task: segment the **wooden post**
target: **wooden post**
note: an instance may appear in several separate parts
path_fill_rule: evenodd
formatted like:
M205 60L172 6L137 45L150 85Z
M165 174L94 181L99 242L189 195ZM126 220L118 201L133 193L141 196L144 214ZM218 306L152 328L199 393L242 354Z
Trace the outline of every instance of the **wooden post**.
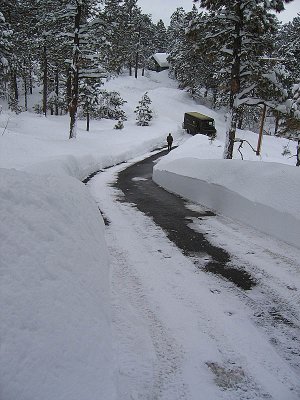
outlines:
M256 154L258 156L260 155L262 140L263 134L263 130L264 124L266 113L266 108L267 108L266 104L264 104L263 109L262 115L260 128L258 140Z

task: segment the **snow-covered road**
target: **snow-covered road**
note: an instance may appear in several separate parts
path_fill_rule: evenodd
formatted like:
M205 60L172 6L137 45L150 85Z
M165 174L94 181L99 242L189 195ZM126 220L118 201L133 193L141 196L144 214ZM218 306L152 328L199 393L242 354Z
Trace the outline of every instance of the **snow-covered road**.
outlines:
M267 399L286 400L299 399L300 393L299 376L300 371L299 338L299 259L300 251L223 217L192 222L193 229L203 229L214 244L223 246L233 257L236 265L241 265L254 275L258 285L250 291L244 291L218 276L204 271L205 260L188 258L167 238L165 233L148 217L136 210L133 205L117 201L122 194L111 185L116 179L117 173L125 167L121 165L109 169L94 177L88 184L92 194L108 222L106 233L111 262L111 272L113 329L118 398L123 400L152 399L176 400L223 399ZM201 206L190 204L195 209Z

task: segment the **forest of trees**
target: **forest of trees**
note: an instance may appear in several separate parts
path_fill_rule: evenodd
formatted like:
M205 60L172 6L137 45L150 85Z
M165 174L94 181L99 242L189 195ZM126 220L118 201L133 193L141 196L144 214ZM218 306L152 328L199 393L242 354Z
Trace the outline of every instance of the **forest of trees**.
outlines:
M193 97L206 100L214 108L223 107L227 110L227 142L224 149L224 158L232 158L236 128L252 128L259 125L264 109L274 122L274 135L281 134L298 140L300 131L299 116L300 98L299 94L300 72L299 66L300 58L300 16L296 16L293 21L281 26L275 14L284 8L284 1L234 0L194 0L209 12L200 12L195 6L189 14L179 7L171 18L169 33L171 73L178 80L181 87L187 89Z
M143 13L135 0L2 0L0 11L0 96L7 100L10 108L16 112L28 109L27 100L34 87L38 87L42 95L42 102L36 106L36 112L56 114L70 113L70 138L76 137L76 120L78 113L86 118L89 127L89 118L111 117L122 121L126 118L118 108L116 113L104 109L104 104L123 103L117 93L109 94L101 86L106 77L127 71L138 79L138 72L143 74L150 56L156 52L169 52L170 75L178 81L179 87L187 91L197 100L206 102L210 107L223 108L227 111L227 140L224 151L224 158L232 158L236 128L251 128L259 126L263 112L274 121L272 134L299 139L300 99L300 15L296 16L290 23L281 25L275 13L283 10L284 4L294 0L194 0L193 10L187 13L180 7L171 16L170 25L166 28L162 20L155 24L149 15ZM19 93L23 93L21 105Z
M151 54L158 51L166 51L166 29L163 22L153 23L149 15L144 15L137 4L137 0L106 0L101 2L92 0L3 0L0 10L0 96L7 100L11 109L17 112L28 109L27 100L35 85L40 88L42 95L42 103L36 106L36 112L58 114L70 112L70 138L76 137L76 120L78 111L87 118L87 128L91 117L110 117L120 119L120 110L116 111L115 116L111 109L103 109L104 103L108 107L117 102L117 93L108 93L101 88L104 78L112 74L120 74L125 68L137 78L139 69L144 69ZM20 93L24 94L23 104L20 103Z

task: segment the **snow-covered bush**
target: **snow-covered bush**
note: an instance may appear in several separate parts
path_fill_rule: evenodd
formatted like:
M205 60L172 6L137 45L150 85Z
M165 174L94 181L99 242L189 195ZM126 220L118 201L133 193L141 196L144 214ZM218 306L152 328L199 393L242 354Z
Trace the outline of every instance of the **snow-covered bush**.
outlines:
M43 109L41 104L35 104L33 107L34 112L37 114L41 114L43 113Z
M149 97L147 91L142 97L142 98L139 102L138 106L137 106L135 111L136 115L137 125L142 126L148 126L150 121L152 118L152 111L149 106L151 104L151 100Z
M124 128L124 124L122 120L119 120L115 126L114 125L114 129L119 129L120 130Z
M283 146L283 150L281 154L283 155L281 156L290 156L291 154L291 150L290 152L289 145L287 144Z
M127 102L120 96L120 92L114 91L108 92L110 91L102 90L99 102L98 115L99 118L104 118L109 119L120 120L125 121L127 118L125 112L120 108Z

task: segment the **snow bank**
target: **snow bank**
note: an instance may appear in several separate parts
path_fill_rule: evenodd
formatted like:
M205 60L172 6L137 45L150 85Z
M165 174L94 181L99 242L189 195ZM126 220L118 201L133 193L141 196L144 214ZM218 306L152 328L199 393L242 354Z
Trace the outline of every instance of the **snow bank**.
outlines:
M288 243L300 247L300 197L299 193L300 181L299 168L277 163L268 163L237 160L205 159L198 147L199 143L203 144L204 138L199 135L190 139L180 148L173 150L169 155L165 157L155 166L153 176L154 181L168 190L212 209L221 214L238 220ZM213 148L208 154L214 154ZM204 145L201 152L206 151Z
M98 209L84 185L72 178L62 177L38 176L12 170L0 169L0 191L1 205L0 212L1 232L0 249L1 257L0 270L1 278L0 282L1 322L0 330L1 340L0 358L1 362L1 383L0 396L1 400L60 400L65 399L79 400L114 399L112 376L113 375L110 324L108 256L104 238L104 225Z
M154 74L156 79L124 77L107 82L107 90L119 90L126 101L126 111L128 118L122 131L113 129L116 122L110 120L92 121L90 133L85 131L85 121L78 121L78 135L76 140L68 140L69 116L41 116L26 112L17 115L7 112L0 115L0 174L0 221L1 225L0 298L1 371L0 400L61 400L75 400L114 399L112 378L113 370L111 349L109 279L107 248L104 239L102 218L89 193L81 183L69 177L81 180L96 170L122 162L165 144L166 135L171 129L174 137L182 136L181 119L186 105L173 95L177 83L168 79L166 74ZM154 119L150 127L140 127L136 125L134 110L143 93L149 90L153 99ZM170 99L167 115L161 119L161 103L155 97L156 90ZM170 86L160 90L163 81Z

